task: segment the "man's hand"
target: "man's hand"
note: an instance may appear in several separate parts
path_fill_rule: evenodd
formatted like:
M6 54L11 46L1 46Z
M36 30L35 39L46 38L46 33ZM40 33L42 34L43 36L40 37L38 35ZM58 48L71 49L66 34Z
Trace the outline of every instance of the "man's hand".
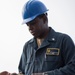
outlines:
M11 73L11 75L19 75L16 73Z
M17 75L25 75L21 73L20 73Z
M21 73L16 74L18 73L11 73L11 75L25 75Z
M44 73L34 73L31 75L44 75Z
M0 73L0 75L10 75L12 74L6 71L4 71Z

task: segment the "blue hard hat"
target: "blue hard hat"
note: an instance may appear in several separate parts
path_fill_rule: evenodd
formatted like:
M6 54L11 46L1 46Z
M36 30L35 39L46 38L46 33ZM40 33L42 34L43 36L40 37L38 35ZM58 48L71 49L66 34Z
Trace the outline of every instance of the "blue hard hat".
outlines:
M41 1L37 0L30 0L24 5L22 14L23 20L23 24L31 21L37 17L37 16L47 12L48 10L46 7Z

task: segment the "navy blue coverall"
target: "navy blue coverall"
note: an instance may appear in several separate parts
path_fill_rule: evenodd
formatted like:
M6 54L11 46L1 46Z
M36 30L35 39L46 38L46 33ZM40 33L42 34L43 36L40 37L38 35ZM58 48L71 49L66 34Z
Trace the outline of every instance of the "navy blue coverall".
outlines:
M67 34L60 33L55 31L51 28L48 35L44 40L42 44L38 49L37 45L36 40L37 39L33 38L27 42L26 43L24 46L22 55L21 56L20 62L19 65L19 72L21 72L26 75L31 75L33 73L44 73L50 75L75 75L75 47L74 43L70 37L71 36L65 35Z

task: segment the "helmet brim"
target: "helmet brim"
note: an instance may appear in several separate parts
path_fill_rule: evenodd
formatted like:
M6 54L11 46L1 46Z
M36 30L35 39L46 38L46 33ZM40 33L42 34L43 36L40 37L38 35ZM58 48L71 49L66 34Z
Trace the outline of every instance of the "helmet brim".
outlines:
M23 20L22 24L25 24L35 19L37 17L35 16L28 18Z

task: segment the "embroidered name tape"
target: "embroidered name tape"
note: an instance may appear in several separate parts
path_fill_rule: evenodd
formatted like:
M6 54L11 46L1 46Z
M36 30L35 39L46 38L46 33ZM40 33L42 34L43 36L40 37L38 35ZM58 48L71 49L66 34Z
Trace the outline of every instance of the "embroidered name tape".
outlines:
M47 48L46 53L46 55L59 55L60 49L58 48Z

